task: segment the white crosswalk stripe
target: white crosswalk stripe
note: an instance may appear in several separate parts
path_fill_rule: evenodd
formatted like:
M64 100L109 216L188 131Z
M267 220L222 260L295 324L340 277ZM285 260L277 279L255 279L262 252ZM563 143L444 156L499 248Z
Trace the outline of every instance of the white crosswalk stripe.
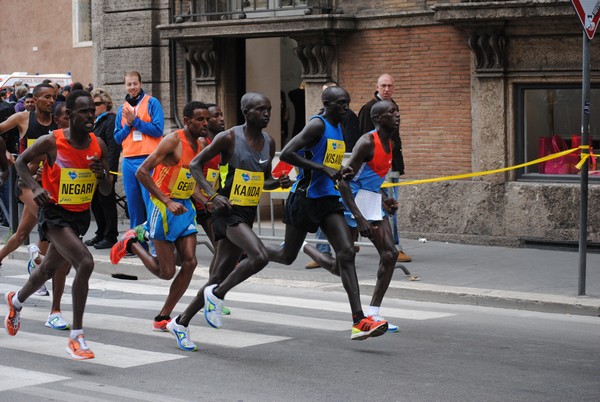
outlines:
M53 382L62 381L70 378L66 377L42 372L29 370L0 365L0 390L7 390Z

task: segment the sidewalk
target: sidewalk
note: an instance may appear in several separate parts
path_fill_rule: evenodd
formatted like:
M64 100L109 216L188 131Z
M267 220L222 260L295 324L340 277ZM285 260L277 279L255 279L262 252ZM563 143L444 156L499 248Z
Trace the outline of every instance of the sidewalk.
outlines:
M404 264L412 273L419 276L421 281L408 282L401 269L397 269L386 297L423 301L474 305L593 316L600 316L600 253L589 253L587 259L586 296L577 296L578 284L579 255L577 251L564 251L478 246L437 242L420 243L416 240L402 239L404 251L413 258L413 262ZM250 280L294 287L320 287L343 292L340 280L323 269L305 270L304 265L310 260L302 252L291 266L272 263ZM153 278L137 258L126 258L116 267L109 262L109 250L99 250L89 247L96 261L95 272L107 275L122 273L144 279ZM378 255L374 247L363 247L357 255L356 264L362 295L371 294L376 280ZM198 266L195 275L200 278L208 278L208 268L212 255L207 247L199 244L197 248ZM23 245L11 257L26 260L28 255ZM85 239L93 237L96 227L93 221ZM121 233L128 228L128 222L123 222L120 227ZM275 235L282 236L282 229L279 225ZM262 223L263 231L268 228L270 236L270 225ZM8 231L0 229L0 240ZM33 232L30 241L37 240L37 233ZM278 243L274 239L264 243ZM198 240L206 240L201 235Z

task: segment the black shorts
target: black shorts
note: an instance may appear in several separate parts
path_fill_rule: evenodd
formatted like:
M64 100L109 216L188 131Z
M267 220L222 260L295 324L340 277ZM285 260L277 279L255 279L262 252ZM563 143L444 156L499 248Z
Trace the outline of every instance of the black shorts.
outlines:
M257 212L257 207L233 206L231 210L225 213L214 212L211 214L214 236L215 234L215 240L220 240L226 238L226 231L228 226L235 226L241 223L245 223L252 229Z
M338 196L329 196L317 198L308 198L302 195L294 193L290 193L285 206L283 216L283 223L294 226L307 232L314 233L316 232L324 218L329 215L335 213L344 214L344 208Z
M39 209L38 231L40 240L49 240L46 235L51 228L58 227L71 227L80 238L86 233L89 227L91 219L91 215L89 210L78 212L68 211L57 205L51 204Z

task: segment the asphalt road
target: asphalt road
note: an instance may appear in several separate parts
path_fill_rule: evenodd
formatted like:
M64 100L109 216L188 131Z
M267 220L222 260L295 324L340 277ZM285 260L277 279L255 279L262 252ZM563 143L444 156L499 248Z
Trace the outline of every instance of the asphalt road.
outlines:
M86 337L97 359L79 362L70 360L65 351L67 333L48 329L43 325L50 305L49 297L32 297L23 308L21 332L14 338L0 332L0 400L22 401L37 400L119 401L124 400L296 401L596 401L600 393L600 350L600 319L590 317L386 299L381 313L401 328L401 332L363 341L350 341L350 315L345 294L336 287L295 287L276 285L271 281L255 279L231 292L226 301L233 314L224 318L224 328L217 330L208 327L201 313L192 322L192 338L199 346L199 352L179 351L172 334L151 332L151 321L164 300L170 282L156 280L124 281L93 274L84 324ZM26 279L21 260L5 260L0 279L0 294L21 286ZM202 283L196 278L182 302L187 303ZM71 299L68 293L64 298L65 317L70 321Z

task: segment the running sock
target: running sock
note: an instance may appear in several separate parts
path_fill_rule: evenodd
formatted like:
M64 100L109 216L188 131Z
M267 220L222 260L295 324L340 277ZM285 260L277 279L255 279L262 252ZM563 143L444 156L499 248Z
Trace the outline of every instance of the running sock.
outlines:
M164 316L161 315L157 315L153 320L157 322L165 320L169 320L172 318L168 315Z
M132 254L133 254L132 247L132 246L136 241L137 243L137 239L133 238L135 239L130 239L126 246L126 252Z
M83 329L80 329L76 330L72 329L70 332L70 338L72 339L76 339L79 335L83 335Z
M352 315L353 322L354 324L358 324L365 316L362 310L359 310Z
M370 306L367 308L367 312L366 315L369 316L374 316L379 315L380 309L380 307L378 306Z
M306 251L304 249L305 247L308 243L305 241L304 241L301 247L301 251L304 252Z
M12 303L15 309L17 310L21 310L22 308L22 303L19 301L18 296L18 292L16 292L12 299Z

